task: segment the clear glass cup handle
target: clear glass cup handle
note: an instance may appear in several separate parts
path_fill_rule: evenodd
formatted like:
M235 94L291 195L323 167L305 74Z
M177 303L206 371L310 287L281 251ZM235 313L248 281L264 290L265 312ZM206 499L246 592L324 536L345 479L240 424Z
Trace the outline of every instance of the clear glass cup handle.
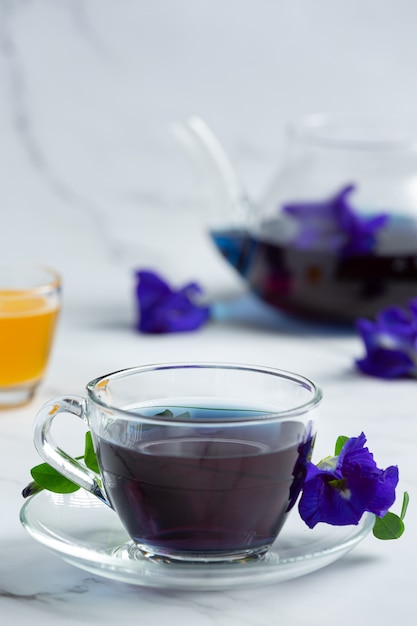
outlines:
M35 418L33 438L36 449L42 458L62 475L97 497L107 505L111 506L105 494L100 476L89 469L70 456L57 445L51 433L52 422L59 413L69 413L78 417L88 425L86 400L82 397L76 396L68 396L53 399L46 403L40 410Z

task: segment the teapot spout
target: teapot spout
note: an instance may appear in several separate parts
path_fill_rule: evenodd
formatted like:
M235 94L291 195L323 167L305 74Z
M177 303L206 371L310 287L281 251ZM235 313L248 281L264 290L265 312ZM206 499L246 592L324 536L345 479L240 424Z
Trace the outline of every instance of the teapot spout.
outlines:
M209 180L213 189L217 190L217 209L225 213L221 217L221 223L238 224L243 227L247 227L253 214L251 202L243 186L239 180L235 170L222 144L204 120L198 116L190 116L184 123L176 123L172 125L172 131L189 153L193 161L198 163L203 171L204 176Z

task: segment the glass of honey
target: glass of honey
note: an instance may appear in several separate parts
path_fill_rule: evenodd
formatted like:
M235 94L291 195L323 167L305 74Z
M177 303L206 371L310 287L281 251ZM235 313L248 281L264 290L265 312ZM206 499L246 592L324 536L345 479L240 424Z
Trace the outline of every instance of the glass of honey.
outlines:
M30 401L43 377L47 366L53 340L60 307L61 282L60 277L54 270L27 264L0 264L0 409L10 408L22 405Z

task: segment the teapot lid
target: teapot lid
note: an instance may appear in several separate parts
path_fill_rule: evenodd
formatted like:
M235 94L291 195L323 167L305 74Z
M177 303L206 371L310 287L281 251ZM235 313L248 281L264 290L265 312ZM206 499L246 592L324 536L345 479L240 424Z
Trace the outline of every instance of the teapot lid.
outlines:
M314 145L318 147L336 150L381 151L417 151L417 118L409 119L405 118L401 119L366 113L354 112L356 113L315 113L294 120L287 125L288 136L291 141Z

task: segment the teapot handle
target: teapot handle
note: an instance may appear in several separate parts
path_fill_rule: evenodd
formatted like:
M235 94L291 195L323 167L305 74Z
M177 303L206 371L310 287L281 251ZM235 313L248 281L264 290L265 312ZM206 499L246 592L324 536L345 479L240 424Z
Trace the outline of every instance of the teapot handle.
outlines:
M183 123L176 123L172 125L172 130L175 136L195 155L201 157L206 166L210 165L210 171L215 170L217 182L220 182L221 186L226 193L230 205L237 222L247 227L253 214L252 204L223 146L212 130L202 118L194 115L190 117Z

